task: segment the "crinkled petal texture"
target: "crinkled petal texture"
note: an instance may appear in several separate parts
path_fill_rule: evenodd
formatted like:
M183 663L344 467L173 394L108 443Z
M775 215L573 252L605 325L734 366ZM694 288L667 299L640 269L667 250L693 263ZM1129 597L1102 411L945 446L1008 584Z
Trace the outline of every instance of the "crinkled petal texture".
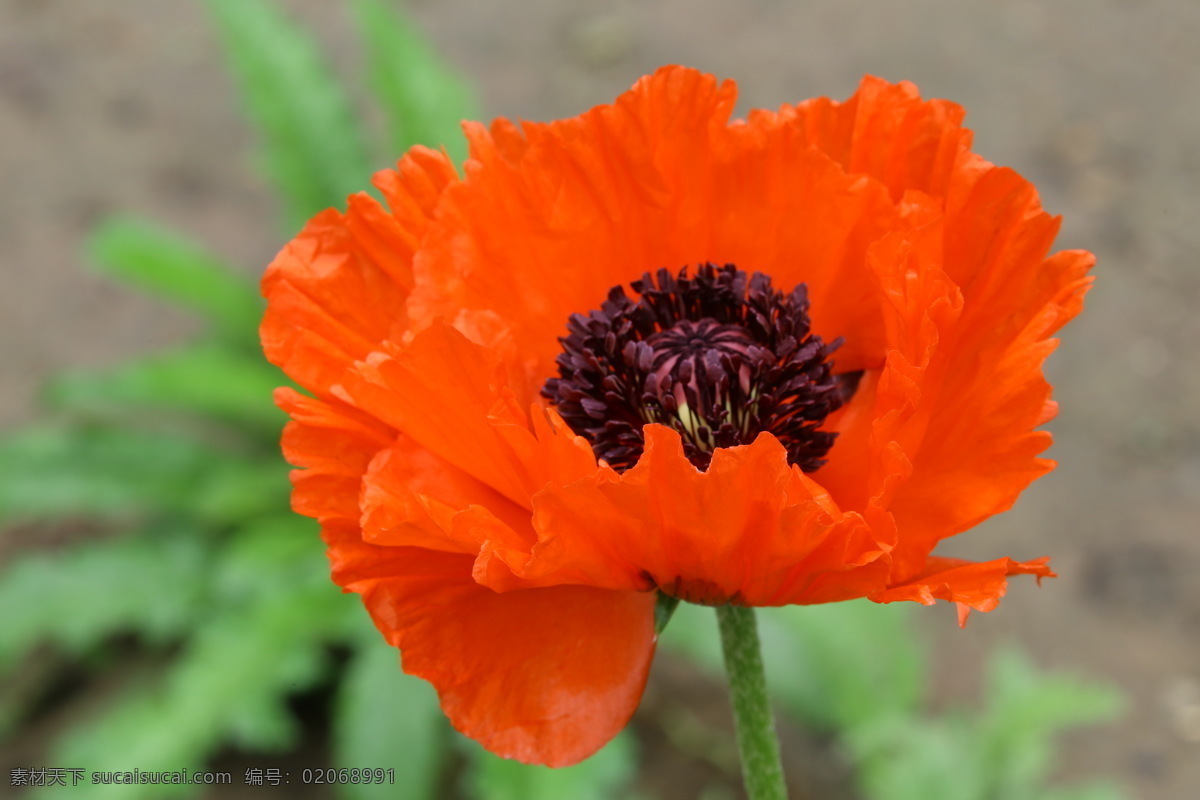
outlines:
M1059 327L1079 311L1093 257L1082 250L1049 254L1058 226L1027 181L972 154L959 106L921 99L913 86L868 78L844 104L820 99L731 122L735 87L688 69L669 66L642 80L614 103L552 124L466 124L471 155L461 176L442 154L417 147L375 180L387 207L363 194L313 219L271 264L263 284L269 307L261 332L268 357L313 396L281 389L276 399L291 417L283 447L294 466L294 508L321 521L336 582L359 595L387 640L402 650L404 668L433 682L454 725L500 755L561 766L587 757L625 724L638 702L653 655L655 589L699 603L804 604L868 597L876 602L949 600L966 612L994 608L1012 574L1052 575L1043 560L968 563L930 555L938 543L1009 507L1025 486L1054 465L1040 456L1051 438L1039 429L1056 411L1041 369ZM748 445L717 450L704 473L688 462L676 431L648 424L645 451L635 467L615 473L540 399L569 316L596 308L612 286L627 285L645 272L706 262L768 274L783 291L807 283L815 334L846 340L835 356L835 372L863 372L856 394L825 425L839 434L825 466L810 475L789 464L782 444L766 432Z

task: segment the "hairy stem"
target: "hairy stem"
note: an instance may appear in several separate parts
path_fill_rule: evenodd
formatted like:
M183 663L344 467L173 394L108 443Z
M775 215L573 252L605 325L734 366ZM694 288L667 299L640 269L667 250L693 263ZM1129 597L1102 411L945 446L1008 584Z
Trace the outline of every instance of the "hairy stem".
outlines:
M749 800L783 800L787 794L781 765L780 750L770 709L754 611L747 607L725 605L716 608L735 719L736 733L744 782Z

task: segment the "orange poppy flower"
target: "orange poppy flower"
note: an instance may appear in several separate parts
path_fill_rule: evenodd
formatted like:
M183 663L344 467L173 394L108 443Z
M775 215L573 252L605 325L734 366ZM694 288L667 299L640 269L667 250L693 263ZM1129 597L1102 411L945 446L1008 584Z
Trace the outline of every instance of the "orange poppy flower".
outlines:
M1037 429L1056 412L1040 365L1056 343L1051 335L1080 309L1093 256L1080 250L1047 255L1058 227L1027 180L972 153L960 106L921 99L913 85L866 78L848 102L817 99L731 121L736 87L691 70L669 66L643 79L613 103L555 123L465 124L471 155L461 176L444 153L416 147L374 181L387 206L362 193L315 217L272 263L262 284L269 306L261 331L267 356L313 396L281 388L276 399L291 418L282 443L293 472L295 509L320 521L336 583L359 594L385 639L402 650L404 670L433 682L455 727L497 753L529 762L566 766L591 754L623 727L639 701L655 645L655 609L658 593L704 604L812 604L855 599L957 602L961 614L995 607L1011 574L1052 575L1044 560L971 563L930 554L938 543L1009 507L1024 487L1054 465L1040 456L1051 436Z

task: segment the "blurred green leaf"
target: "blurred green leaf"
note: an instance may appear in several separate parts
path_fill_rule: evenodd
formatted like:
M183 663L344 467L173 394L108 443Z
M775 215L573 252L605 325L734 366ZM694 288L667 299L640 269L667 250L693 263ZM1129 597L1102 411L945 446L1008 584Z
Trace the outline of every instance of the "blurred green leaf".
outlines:
M243 277L199 246L177 234L145 221L129 218L113 218L105 222L93 233L88 248L92 259L103 273L200 314L213 325L217 333L233 341L250 343L254 341L262 304L249 279Z
M14 432L0 440L0 520L84 517L88 519L126 515L149 508L174 507L187 497L195 480L209 465L202 449L193 442L174 436L159 436L98 426L82 427L46 424Z
M244 452L205 445L179 434L107 427L45 424L20 430L0 439L0 521L30 521L54 519L123 520L152 513L180 513L205 522L231 523L286 506L287 480L284 471L246 457Z
M366 187L369 176L366 154L346 96L308 34L285 17L274 3L261 0L207 0L224 42L230 66L242 94L244 109L258 128L262 139L261 154L266 172L275 183L284 202L286 223L293 230L323 208L343 205L347 196Z
M1047 789L1036 796L1036 800L1126 800L1127 796L1125 792L1115 784L1103 782L1095 782L1077 786Z
M68 413L126 415L145 413L147 409L164 409L246 426L274 438L282 428L284 417L271 401L273 390L287 380L260 358L244 355L231 348L213 344L189 346L100 370L66 372L50 382L47 396L53 405Z
M765 664L772 693L791 711L811 725L828 730L850 729L880 716L909 715L918 709L924 689L924 663L920 646L912 635L910 609L900 604L880 605L863 600L814 606L796 606L762 609L759 617Z
M421 144L434 148L444 145L457 164L466 157L466 143L460 129L461 120L478 118L475 101L467 83L446 64L403 16L380 0L356 0L353 4L366 53L369 85L378 98L388 123L390 152L398 156L414 145Z
M334 724L334 756L336 765L346 768L395 769L396 783L365 783L340 786L339 795L352 800L382 800L397 797L397 785L403 787L403 796L409 800L436 800L440 774L453 736L431 684L401 672L399 652L386 644L372 628L350 664L339 693Z
M1039 798L1119 798L1123 796L1115 787L1100 785L1063 789L1044 788L1056 746L1055 735L1063 730L1109 718L1119 710L1119 698L1113 691L1066 676L1036 672L1025 657L1013 650L1000 650L991 655L985 711L969 715L962 712L937 718L892 716L866 720L844 736L859 766L859 780L869 800L1029 800Z
M918 643L913 638L907 609L897 604L882 606L864 600L815 606L797 606L759 609L758 623L769 690L788 710L815 727L836 731L882 715L908 714L918 706L923 691L924 665ZM716 675L723 676L724 668L716 622L710 609L683 603L662 636L662 645L686 653Z
M575 766L553 769L500 758L477 747L472 747L477 753L469 780L469 795L476 800L561 800L566 797L575 800L605 800L629 797L628 786L635 772L634 739L626 732L619 735L593 756Z
M1120 712L1122 703L1119 695L1112 689L1084 681L1075 676L1038 673L1024 655L1014 649L1006 648L994 653L990 661L986 709L980 720L975 740L983 752L982 761L990 772L991 783L998 788L996 796L1010 800L1027 797L1047 776L1055 745L1054 738L1062 730L1112 719Z
M715 616L712 610L706 607L688 603L680 603L676 608L669 623L660 636L660 645L687 656L712 674L724 677L723 655ZM768 682L772 678L768 674Z
M760 609L758 618L768 685L774 699L809 724L839 735L854 757L863 791L868 800L1025 800L1076 796L1042 788L1056 743L1054 736L1065 729L1110 718L1121 706L1115 692L1068 677L1039 673L1016 651L999 651L992 656L985 711L972 715L958 713L929 718L920 711L926 668L918 640L913 634L909 608L898 605L879 606L864 600L826 605ZM723 669L718 633L710 610L683 604L662 636L662 646L685 653L717 675ZM1081 788L1079 797L1118 798L1122 795L1110 786Z
M41 643L50 643L75 654L116 632L135 631L157 640L182 634L199 616L208 581L211 557L194 530L178 526L165 526L139 535L84 543L60 550L25 553L6 565L0 576L0 646L0 669L7 669L22 653Z
M328 565L319 537L319 528L314 521L290 513L282 507L276 515L260 518L238 528L227 540L219 555L217 564L207 578L215 597L221 602L232 604L257 602L257 598L287 593L301 586L309 586L315 589L331 587ZM341 600L341 595L335 592L335 597Z
M291 592L265 594L250 604L232 605L219 611L201 627L161 681L131 681L129 690L95 717L70 730L50 760L92 770L173 770L198 768L210 752L223 743L235 743L246 749L279 749L293 739L295 722L284 703L288 695L312 686L325 671L323 643L333 631L344 628L346 607L323 581L298 585ZM89 798L135 800L194 794L203 787L146 785L91 786ZM73 797L71 786L58 792L50 791L36 797Z
M879 718L846 733L844 739L854 756L858 769L858 783L867 800L993 800L987 778L965 720L958 716L948 716L941 719L906 718L893 716Z
M233 453L207 456L208 464L192 485L190 495L179 498L178 511L199 521L217 525L238 524L264 514L272 514L289 508L289 484L286 468L273 468L274 458L270 461L253 460Z

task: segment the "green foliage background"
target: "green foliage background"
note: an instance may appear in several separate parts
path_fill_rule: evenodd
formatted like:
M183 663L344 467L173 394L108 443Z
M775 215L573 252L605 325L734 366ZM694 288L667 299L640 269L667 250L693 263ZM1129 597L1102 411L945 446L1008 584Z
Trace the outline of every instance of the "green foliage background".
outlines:
M429 685L401 673L397 654L376 634L355 599L341 595L331 582L313 522L291 514L278 436L284 420L269 399L285 378L261 359L256 332L262 304L251 281L203 246L145 220L118 218L103 223L90 242L89 259L103 274L202 316L206 332L192 343L104 370L64 373L47 388L45 421L0 438L0 525L83 524L105 531L66 548L24 552L0 568L0 675L13 675L49 651L101 673L120 667L113 642L131 635L151 658L106 703L66 732L46 755L46 763L97 770L201 770L221 747L270 754L296 745L300 727L287 699L321 684L336 685L331 742L336 766L394 768L396 784L339 786L344 798L433 798L446 789L447 763L466 764L452 791L479 800L627 797L638 766L637 742L626 732L588 762L563 771L528 767L496 758L451 733ZM1062 677L1038 675L1018 652L996 654L984 708L932 717L924 708L926 669L905 608L848 603L825 607L764 610L760 621L772 690L781 711L835 738L856 768L861 795L872 800L1104 800L1121 796L1105 784L1063 789L1046 786L1058 731L1112 717L1120 703L1112 691ZM265 0L206 0L249 118L260 134L258 161L278 192L284 232L367 186L372 165L385 165L414 143L446 147L458 161L466 156L458 121L475 116L470 90L383 0L351 1L362 43L364 83L382 108L386 131L372 142L312 39ZM685 605L664 635L663 646L720 675L720 651L711 614ZM15 737L49 687L35 680L0 694L0 736ZM204 787L90 786L86 797L129 799L196 795ZM85 796L69 788L37 797Z

